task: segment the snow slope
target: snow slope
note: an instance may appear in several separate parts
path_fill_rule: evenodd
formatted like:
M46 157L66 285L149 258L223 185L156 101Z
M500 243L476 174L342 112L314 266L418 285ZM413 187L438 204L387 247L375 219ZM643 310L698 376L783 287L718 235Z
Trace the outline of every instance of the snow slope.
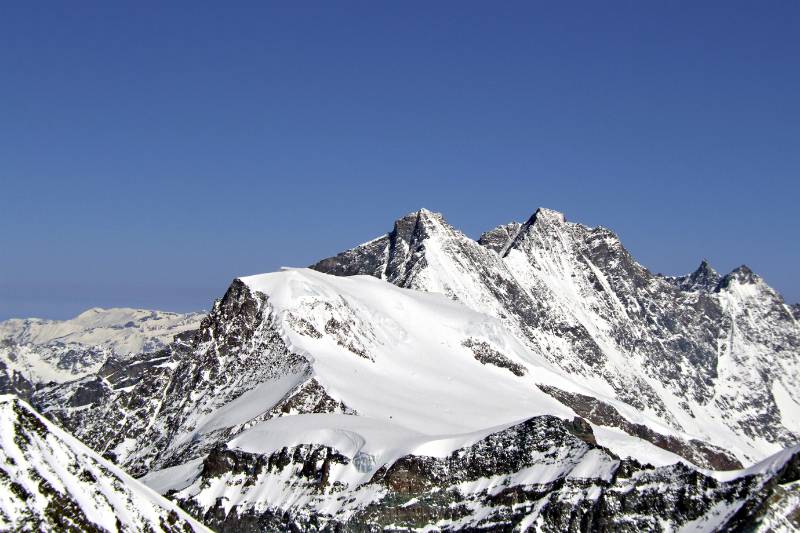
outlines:
M335 277L304 268L238 279L214 309L189 344L176 344L147 367L140 381L123 380L123 386L114 388L115 374L41 389L35 396L38 405L96 449L110 454L138 475L191 462L207 454L214 447L263 426L274 432L288 415L326 414L304 418L297 435L347 434L364 445L377 468L399 456L416 452L419 446L436 446L445 454L463 444L462 435L472 434L474 438L539 414L574 419L576 412L540 387L544 383L575 394L592 394L545 359L537 356L510 334L500 321L440 295L404 289L368 276ZM634 435L597 425L599 438L612 449L658 465L684 460ZM630 419L685 443L693 438L669 427L610 396L604 401ZM336 414L359 415L361 432L335 425L350 418L325 418ZM392 438L380 439L386 431Z
M228 442L255 427L283 424L278 417L319 413L359 415L365 435L347 428L341 430L366 446L377 468L428 443L437 442L445 454L455 450L464 434L480 435L542 414L570 420L581 414L545 387L580 397L599 398L603 406L627 423L646 429L650 433L620 431L618 420L594 424L599 442L620 455L659 465L685 461L714 466L692 450L712 445L699 443L697 435L677 430L646 411L640 411L612 396L605 396L573 380L565 371L529 349L498 319L440 295L401 288L370 276L338 277L307 269L293 269L238 279L217 305L189 344L175 344L152 365L142 379L115 389L113 373L98 380L76 382L42 389L35 398L45 413L61 421L95 449L112 453L121 464L140 474L195 461L218 444ZM307 416L298 434L322 436L339 433L335 421L350 420ZM665 439L677 445L673 452L656 445ZM387 441L379 437L388 430L393 436Z
M267 295L275 317L290 349L311 358L315 376L329 394L364 416L389 421L425 433L456 433L509 423L537 414L574 415L570 410L531 384L536 379L566 383L549 369L545 362L532 357L495 319L473 311L440 295L402 289L370 277L339 278L304 269L240 278L251 290ZM530 376L517 376L507 369L481 363L464 343L471 340L486 343L513 361L528 367Z
M253 291L267 295L273 318L289 349L310 359L316 381L331 395L358 414L430 436L471 432L512 424L528 417L547 414L570 419L577 414L536 385L544 384L577 394L594 395L623 413L630 420L687 441L698 437L677 431L650 414L639 411L611 396L603 396L577 383L561 369L536 354L510 334L501 321L440 295L400 288L369 276L334 277L303 268L240 279ZM662 451L636 437L622 433L604 440L611 448L656 464L681 460L674 454ZM481 354L490 353L498 364L480 361Z
M102 531L209 531L175 505L132 478L36 413L24 402L11 395L2 395L0 399L0 530Z

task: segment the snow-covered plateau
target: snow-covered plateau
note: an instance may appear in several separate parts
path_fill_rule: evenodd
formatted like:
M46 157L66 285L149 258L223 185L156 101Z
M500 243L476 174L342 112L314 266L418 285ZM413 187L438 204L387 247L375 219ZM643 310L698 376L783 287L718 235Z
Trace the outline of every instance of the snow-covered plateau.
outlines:
M0 324L0 331L17 345L41 346L59 339L90 345L114 344L113 353L59 380L39 369L25 396L34 408L104 457L176 503L205 525L220 531L333 530L668 531L795 530L800 527L800 333L796 309L745 266L721 277L706 262L683 278L653 274L633 259L611 231L568 222L561 213L540 208L528 221L495 227L475 241L448 225L441 215L423 209L397 220L389 233L310 267L237 278L207 316L179 315L148 333L161 342L128 350L135 341L100 333L120 323L116 320L62 330ZM172 342L153 333L174 329ZM7 379L0 391L20 393ZM0 362L17 364L4 350Z

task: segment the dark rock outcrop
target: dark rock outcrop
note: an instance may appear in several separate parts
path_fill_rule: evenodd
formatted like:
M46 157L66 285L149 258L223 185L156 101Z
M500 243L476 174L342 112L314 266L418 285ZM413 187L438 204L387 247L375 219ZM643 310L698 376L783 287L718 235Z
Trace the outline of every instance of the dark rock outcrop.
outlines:
M534 527L539 531L662 531L676 529L694 522L706 524L706 530L732 530L751 527L770 510L769 501L781 495L785 486L797 480L800 450L784 458L774 470L767 468L723 482L681 464L658 468L619 458L594 443L590 425L580 419L568 421L542 415L490 435L443 458L408 455L378 469L367 484L360 487L329 486L324 481L331 462L347 466L350 460L327 447L301 446L267 455L249 454L233 450L215 450L204 463L202 475L193 487L173 495L184 507L219 531L247 530L344 531L403 530L433 526L442 530L478 530L509 531ZM334 514L314 513L303 507L228 507L223 499L205 507L195 495L213 483L243 475L256 484L240 490L257 492L269 473L273 483L286 484L282 490L297 494L319 494L320 501L342 494ZM362 494L378 495L365 506L356 504ZM718 516L717 510L728 506L736 511ZM287 470L298 472L292 477L281 476Z

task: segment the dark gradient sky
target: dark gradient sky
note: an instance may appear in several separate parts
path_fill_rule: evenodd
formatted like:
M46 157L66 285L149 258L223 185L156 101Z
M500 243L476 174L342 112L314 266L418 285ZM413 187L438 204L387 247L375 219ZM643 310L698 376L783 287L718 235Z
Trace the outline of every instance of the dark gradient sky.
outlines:
M235 276L309 263L387 231L396 217L423 206L444 213L450 222L472 236L499 223L527 218L539 205L565 211L568 219L613 228L644 266L670 274L690 272L704 256L721 272L746 263L793 302L800 301L798 198L800 194L800 3L795 1L727 2L404 2L244 4L229 9L196 3L156 8L146 1L105 8L102 2L4 3L0 18L0 316L68 317L92 306L131 306L177 310L207 308Z

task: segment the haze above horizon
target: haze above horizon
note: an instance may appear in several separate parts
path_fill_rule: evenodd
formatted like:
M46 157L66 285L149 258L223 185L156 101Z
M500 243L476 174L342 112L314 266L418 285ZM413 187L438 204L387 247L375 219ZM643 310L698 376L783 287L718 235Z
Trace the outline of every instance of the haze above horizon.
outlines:
M179 311L207 309L234 277L312 263L388 231L396 218L423 207L443 213L450 223L472 237L509 220L525 221L540 205L563 212L569 221L612 228L637 260L655 272L677 275L693 271L704 257L723 275L744 262L793 303L800 301L797 200L800 195L800 51L798 3L577 3L559 5L513 2L496 5L469 2L242 4L236 9L191 3L149 8L137 3L5 5L0 22L0 66L6 74L0 86L0 228L0 320L13 317L69 318L90 307L135 307Z

